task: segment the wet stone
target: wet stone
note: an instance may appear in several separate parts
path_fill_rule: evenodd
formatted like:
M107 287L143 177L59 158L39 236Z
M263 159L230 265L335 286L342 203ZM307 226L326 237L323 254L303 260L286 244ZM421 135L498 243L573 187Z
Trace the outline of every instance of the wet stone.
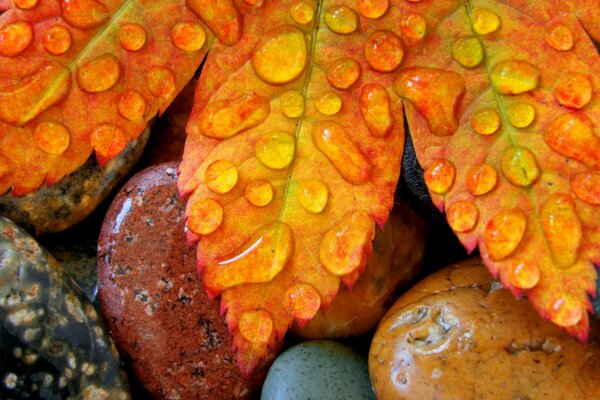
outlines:
M120 369L120 362L114 346L96 311L54 258L44 250L29 236L8 219L0 217L0 360L0 398L40 398L45 399L78 398L129 399L127 383ZM103 395L99 397L92 397L93 393Z
M268 362L262 362L246 382L237 366L228 329L219 312L219 302L209 300L200 277L197 272L195 247L187 244L184 231L185 204L179 197L176 186L177 164L173 162L152 167L139 173L126 184L116 197L107 214L100 234L98 252L99 297L102 312L122 354L131 360L132 369L144 387L155 397L174 399L207 398L212 399L248 398L264 379Z

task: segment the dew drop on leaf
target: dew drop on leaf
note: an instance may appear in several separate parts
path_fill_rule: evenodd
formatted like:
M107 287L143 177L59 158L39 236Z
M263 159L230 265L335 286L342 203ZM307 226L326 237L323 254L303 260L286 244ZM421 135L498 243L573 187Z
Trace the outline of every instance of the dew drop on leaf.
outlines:
M200 199L193 203L188 217L187 224L188 228L194 233L198 235L206 235L215 231L221 225L223 218L223 208L219 203L211 199Z
M142 95L138 92L132 89L126 89L121 95L118 102L118 111L121 116L130 121L141 119L144 115L146 110L146 103Z
M206 41L206 33L203 27L197 23L189 22L178 22L173 28L171 34L171 39L174 45L178 48L185 51L192 52L200 50L204 45Z
M257 310L255 311L246 311L241 314L238 324L238 328L241 335L247 340L252 343L260 344L267 343L271 335L273 328L273 320L270 314L264 310Z
M554 49L560 51L568 51L573 47L574 43L574 39L573 34L570 29L566 26L562 24L554 24L547 28L544 37L546 43Z
M484 8L480 8L475 10L471 16L472 23L473 29L477 34L482 35L486 35L495 32L500 28L501 22L500 17L494 12L488 9Z
M477 223L479 216L478 210L475 204L470 201L457 201L450 206L446 211L446 216L449 226L456 232L468 232L472 230Z
M328 9L325 15L325 22L329 29L334 32L340 34L349 34L357 30L358 26L358 14L352 9L344 5L340 5L336 6L333 6Z
M583 307L579 301L565 294L563 295L558 294L557 299L553 302L550 311L550 319L559 326L566 327L572 326L578 323L583 316Z
M422 14L418 13L409 13L402 19L401 24L401 31L404 36L409 39L416 40L422 39L425 35L427 30L427 26L426 21Z
M357 8L360 14L364 16L365 18L376 19L381 17L385 14L389 7L389 0L357 0Z
M12 22L5 25L0 28L0 55L7 57L15 57L22 53L31 44L33 37L33 30L31 25L25 21L15 21L17 22Z
M33 133L34 140L37 146L42 150L47 153L55 155L60 155L69 147L70 137L68 129L62 124L54 121L44 121L36 124Z
M77 76L77 81L80 88L85 91L91 93L103 92L113 87L117 82L121 76L121 66L119 61L113 54L104 54L83 65L78 69Z
M366 41L364 50L367 62L373 70L381 72L393 72L401 63L404 56L404 46L402 40L393 32L386 30L380 30L372 33Z
M456 169L451 161L444 159L436 159L428 166L424 173L424 178L426 185L431 192L438 194L444 194L451 190L454 183L456 173Z
M303 1L297 1L291 5L289 11L292 18L295 22L301 25L306 25L313 21L314 15L314 10L312 6L307 3Z
M262 164L268 168L276 170L284 169L290 165L294 157L295 147L295 140L293 136L285 132L279 131L275 131L264 134L256 143L255 148L256 156Z
M385 88L377 83L371 83L364 86L361 91L359 102L359 109L371 134L376 137L385 137L391 131L393 124L393 118L391 113L389 97Z
M253 92L249 92L237 98L222 100L210 103L202 109L198 117L198 121L200 132L207 137L219 139L225 139L233 136L243 131L260 125L268 116L270 112L270 107L268 99L258 95Z
M549 123L544 130L544 140L553 150L562 155L580 162L589 168L596 170L600 169L600 138L594 133L591 121L585 115L577 113L568 113L559 116Z
M316 179L309 179L301 182L299 186L299 191L298 198L301 205L308 211L312 213L321 213L327 204L329 196L329 190L326 184L322 180Z
M567 108L574 109L578 109L582 108L588 104L592 97L592 84L589 78L585 75L579 72L569 71L562 75L556 83L555 92L555 96L559 103Z
M470 193L476 196L480 196L490 192L496 186L497 180L497 173L495 168L489 164L483 163L471 167L468 171L466 177L466 186Z
M525 102L518 102L510 104L507 108L507 116L509 121L514 127L519 128L525 128L529 126L534 120L536 116L536 112L534 107L532 104Z
M120 154L127 144L128 140L122 130L116 126L111 124L101 124L95 128L92 132L90 139L91 144L96 153L97 156L103 159L111 159L117 155Z
M44 33L42 39L43 44L46 50L51 54L55 55L59 55L64 53L70 49L72 44L72 40L71 35L68 29L61 25L53 25L48 28Z
M225 160L215 160L207 168L205 172L204 179L205 184L212 192L222 194L230 192L235 186L238 180L238 172L236 166L231 161Z
M311 285L304 283L298 283L287 289L284 298L286 305L286 307L292 316L302 322L311 320L319 310L321 303L321 298L317 290Z
M334 61L326 70L326 77L330 84L337 89L347 89L358 80L361 74L361 69L360 65L356 60L349 58L345 58Z
M336 93L330 92L325 92L317 96L314 103L315 108L322 114L330 116L337 114L341 110L342 106L342 99Z
M246 186L244 194L245 197L248 201L251 204L258 207L263 207L271 203L274 195L273 189L270 183L266 181L262 180L256 180L251 182Z
M240 39L242 35L242 26L243 19L236 6L233 0L186 0L185 4L193 13L200 17L221 43L228 46L236 44Z
M504 152L501 163L503 175L506 177L509 182L518 187L530 187L537 181L540 176L541 172L534 154L527 148L519 146L511 146Z
M571 187L576 196L589 204L596 205L600 205L600 173L590 172L584 172L574 176L571 182Z
M271 31L264 35L254 48L251 60L252 66L257 76L264 81L271 84L278 85L290 82L298 78L305 69L307 61L307 52L305 36L301 30L291 25L285 25Z
M137 51L141 49L146 42L146 34L144 29L141 25L133 23L127 23L122 25L119 29L118 35L121 46L125 49L129 51Z
M14 6L19 9L23 10L27 10L31 9L37 5L38 4L38 0L14 0Z
M304 97L298 92L294 90L290 90L283 93L280 98L281 110L284 116L291 118L297 118L301 116L304 111Z
M483 48L479 39L473 36L459 38L455 43L452 50L452 56L462 66L470 69L479 66L483 60Z
M169 68L160 66L151 67L146 76L147 87L151 94L157 97L167 97L175 92L175 79L173 73Z
M541 72L539 68L523 60L507 60L498 63L493 67L490 78L494 86L499 93L509 95L513 95L528 92L534 89L538 86Z
M540 277L540 271L536 264L528 261L516 260L509 263L506 270L508 280L511 285L517 288L524 289L530 289L538 284Z
M500 118L498 114L495 110L491 109L485 109L474 112L471 117L470 124L473 130L477 133L481 135L489 135L495 133L499 129L500 125Z
M110 17L110 13L107 7L95 0L62 0L61 4L62 16L65 21L70 25L76 28L83 29L90 29L98 27L107 21Z
M489 220L486 226L484 234L484 239L487 251L491 259L495 261L503 260L514 252L521 241L525 232L527 225L527 220L526 216L522 210L516 208L502 211Z
M577 259L580 245L582 241L583 235L581 223L577 215L574 204L570 196L562 193L554 193L543 204L540 211L540 217L545 237L551 252L555 265L560 268L568 268L574 264Z

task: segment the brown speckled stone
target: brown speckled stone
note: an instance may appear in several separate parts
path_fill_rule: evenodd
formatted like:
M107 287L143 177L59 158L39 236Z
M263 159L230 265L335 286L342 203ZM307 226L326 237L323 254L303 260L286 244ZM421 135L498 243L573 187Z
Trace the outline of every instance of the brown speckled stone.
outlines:
M237 366L226 324L219 314L218 301L209 301L196 269L195 249L186 243L184 232L184 202L179 198L176 188L177 163L166 163L142 171L127 183L114 200L106 216L99 239L98 265L99 283L99 296L102 312L118 346L124 356L131 358L134 371L141 382L156 398L175 399L216 399L247 398L262 383L270 361L259 365L248 381L244 380Z

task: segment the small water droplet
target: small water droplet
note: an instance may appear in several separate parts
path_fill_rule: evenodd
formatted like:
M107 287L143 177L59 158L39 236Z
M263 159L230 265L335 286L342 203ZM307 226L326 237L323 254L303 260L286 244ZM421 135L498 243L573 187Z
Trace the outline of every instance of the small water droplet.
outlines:
M375 232L374 227L374 222L367 212L360 210L347 213L340 221L340 222L326 232L320 244L319 255L319 259L326 270L335 276L346 276L363 268L366 262L365 255L370 249Z
M568 51L573 47L574 43L574 39L573 34L570 29L566 26L561 24L554 24L546 29L545 33L544 38L547 44L556 50L561 51Z
M486 35L495 32L500 28L501 22L500 17L494 12L488 9L484 8L479 8L474 11L471 17L472 22L473 26L473 30L480 35Z
M435 159L424 172L424 178L426 185L431 192L438 194L445 194L449 192L454 183L456 173L456 169L452 162L445 159Z
M308 211L312 213L321 213L327 204L329 195L329 190L326 184L322 180L316 179L308 179L310 180L305 180L300 183L298 198L302 206Z
M146 42L146 34L144 29L141 25L133 23L125 23L120 27L118 35L122 47L129 51L137 51L141 49Z
M146 104L145 100L141 94L136 91L132 89L126 89L122 94L119 99L118 106L118 111L121 116L128 120L132 121L140 119L144 116L146 109Z
M600 205L600 173L589 172L585 172L576 175L572 180L571 185L572 190L577 196L577 197L586 202L593 205Z
M200 17L210 30L217 38L219 42L227 46L231 46L235 44L240 40L243 30L243 18L236 6L234 0L186 0L184 5L196 15Z
M347 89L358 80L361 74L361 69L360 65L356 60L349 58L343 58L334 62L327 68L326 77L330 84L337 89Z
M518 187L530 187L537 181L540 176L541 172L534 154L529 149L519 146L512 146L505 151L502 158L502 172L509 182Z
M298 118L303 114L304 110L304 97L298 92L294 90L289 90L282 94L280 98L281 108L282 114L288 118Z
M69 50L72 44L72 40L71 35L68 29L63 26L59 25L53 25L46 30L43 35L42 40L44 46L46 50L50 53L54 55L59 55L64 53Z
M252 66L257 76L262 80L270 84L279 85L293 81L299 77L306 68L307 58L307 52L305 36L303 32L296 27L290 25L286 25L270 31L263 36L253 50L251 61Z
M319 311L321 303L321 298L317 290L311 285L304 283L298 283L287 289L284 298L286 308L291 315L302 323L311 320L318 311Z
M203 27L197 23L189 22L179 22L173 28L171 34L172 43L178 48L185 51L192 52L200 50L204 45L206 41L206 33Z
M372 69L381 72L393 72L401 63L404 56L404 46L402 40L393 32L385 30L379 30L370 35L365 44L365 58Z
M273 329L273 321L271 316L266 310L257 310L255 311L246 311L241 314L238 324L238 328L241 335L247 340L252 343L259 344L263 344L268 342Z
M469 232L476 226L479 216L478 210L475 204L470 201L457 201L450 206L446 211L446 216L449 226L456 232Z
M514 252L521 241L525 232L527 225L527 217L521 209L513 209L502 211L489 220L486 226L484 234L484 239L487 251L491 259L495 261L499 261L504 259Z
M510 122L514 127L519 128L525 128L529 126L534 120L536 116L536 112L534 106L529 103L525 102L517 102L509 105L507 111L508 118Z
M558 153L577 161L594 170L600 170L600 138L594 133L592 122L585 115L578 113L567 113L556 118L545 127L544 132L544 139L548 146Z
M389 0L357 0L357 7L360 14L367 18L373 19L377 19L383 16L387 11L389 7Z
M535 89L538 85L541 72L537 67L523 60L507 60L497 63L492 69L491 76L491 80L497 91L502 94L509 95L521 94Z
M564 106L571 109L581 109L589 103L592 97L592 84L589 78L585 75L579 72L569 71L562 75L557 82L555 89L555 95L559 103Z
M566 327L573 326L579 322L583 317L583 308L580 302L568 295L564 294L558 294L555 301L552 302L552 306L550 310L550 319L556 324L562 327Z
M95 93L107 91L115 85L121 76L121 66L119 61L113 54L104 54L83 65L78 69L77 76L77 81L80 88L85 91L91 93Z
M325 92L317 96L315 100L314 105L317 110L322 114L327 115L335 115L341 110L342 106L342 100L336 93L330 92Z
M540 269L533 263L528 261L518 260L509 264L506 271L508 280L513 287L524 289L530 289L536 286L540 278Z
M151 94L157 97L167 97L175 93L175 79L173 73L169 68L160 66L154 66L149 69L146 78L147 86Z
M14 6L19 9L23 10L27 10L31 9L37 5L38 4L38 0L14 0Z
M498 114L495 110L491 109L485 109L474 112L471 117L470 124L473 130L477 133L483 135L489 135L495 133L499 129L500 125L500 118Z
M100 3L94 0L62 0L61 7L63 19L70 25L76 28L83 29L89 29L97 27L107 21L110 17L110 13L107 7Z
M238 172L236 166L231 161L225 160L215 160L206 169L204 177L204 181L207 187L212 191L216 193L222 194L230 192L235 186L238 180Z
M192 232L198 235L207 235L214 232L221 225L223 218L223 208L219 203L211 199L200 199L193 203L188 216L187 225Z
M266 206L271 203L274 195L273 189L270 183L266 181L262 180L257 180L251 182L246 186L244 194L245 197L248 201L251 204L258 207L262 207Z
M309 4L303 1L297 1L291 5L289 11L292 18L295 22L301 25L306 25L313 21L314 15L314 11L313 7Z
M418 40L422 39L425 35L427 30L427 26L426 21L422 14L418 13L409 13L402 19L401 24L401 30L403 35L407 38L413 40Z
M5 25L0 28L0 55L7 57L15 57L22 53L31 44L33 37L33 30L31 25L25 21L15 21L17 22L12 22Z
M121 129L114 125L110 124L101 124L94 129L90 138L91 145L100 161L105 160L103 161L109 160L120 154L127 144L127 139Z
M495 168L487 163L482 163L484 164L475 165L468 170L466 177L466 185L470 193L476 196L480 196L490 192L496 186L497 180L497 173Z
M290 165L294 157L295 147L295 140L293 136L285 132L279 131L274 131L264 135L256 142L255 149L255 153L260 162L268 168L276 170L284 169Z
M379 84L371 83L362 87L359 103L359 108L367 126L372 135L379 138L384 137L391 131L393 124L393 119L390 108L389 97L385 88Z
M33 132L34 141L39 148L45 152L55 155L61 155L67 148L69 146L70 138L68 129L62 124L54 121L43 121L36 125Z
M350 138L344 127L337 123L332 121L321 121L314 124L312 130L312 136L315 146L329 159L340 174L346 181L352 184L357 185L364 183L370 178L372 167L367 157L361 152L359 148Z
M462 37L457 40L453 46L452 55L455 60L464 67L470 69L479 66L483 60L483 48L479 39L473 36L468 36L466 37Z
M344 5L337 5L329 8L325 15L325 22L329 29L334 32L340 34L349 34L357 30L358 26L358 14L352 9Z
M581 223L577 215L574 203L569 195L558 193L554 193L545 201L541 208L540 217L546 240L551 251L552 257L555 264L558 268L569 268L576 262L583 236Z

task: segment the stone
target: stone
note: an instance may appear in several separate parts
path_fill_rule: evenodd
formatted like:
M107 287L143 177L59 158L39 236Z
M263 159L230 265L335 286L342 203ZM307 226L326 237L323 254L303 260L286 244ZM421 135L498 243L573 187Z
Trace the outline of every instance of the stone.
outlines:
M355 352L350 347L331 341L308 341L295 346L282 353L275 361L271 367L264 383L261 395L261 400L300 400L309 399L332 400L375 399L369 378L366 359Z
M181 399L199 398L220 399L247 399L262 382L273 354L269 354L267 359L245 380L237 366L228 329L220 314L218 300L209 300L197 270L195 247L187 244L184 231L184 220L185 203L180 198L176 187L177 163L171 162L152 167L137 174L126 184L115 198L106 216L100 233L98 254L99 298L101 310L122 354L131 360L133 371L144 387L157 398Z
M126 400L130 398L126 379L120 368L120 360L114 345L94 308L54 258L26 233L6 218L0 216L0 360L0 398L36 398L51 399L66 398Z

